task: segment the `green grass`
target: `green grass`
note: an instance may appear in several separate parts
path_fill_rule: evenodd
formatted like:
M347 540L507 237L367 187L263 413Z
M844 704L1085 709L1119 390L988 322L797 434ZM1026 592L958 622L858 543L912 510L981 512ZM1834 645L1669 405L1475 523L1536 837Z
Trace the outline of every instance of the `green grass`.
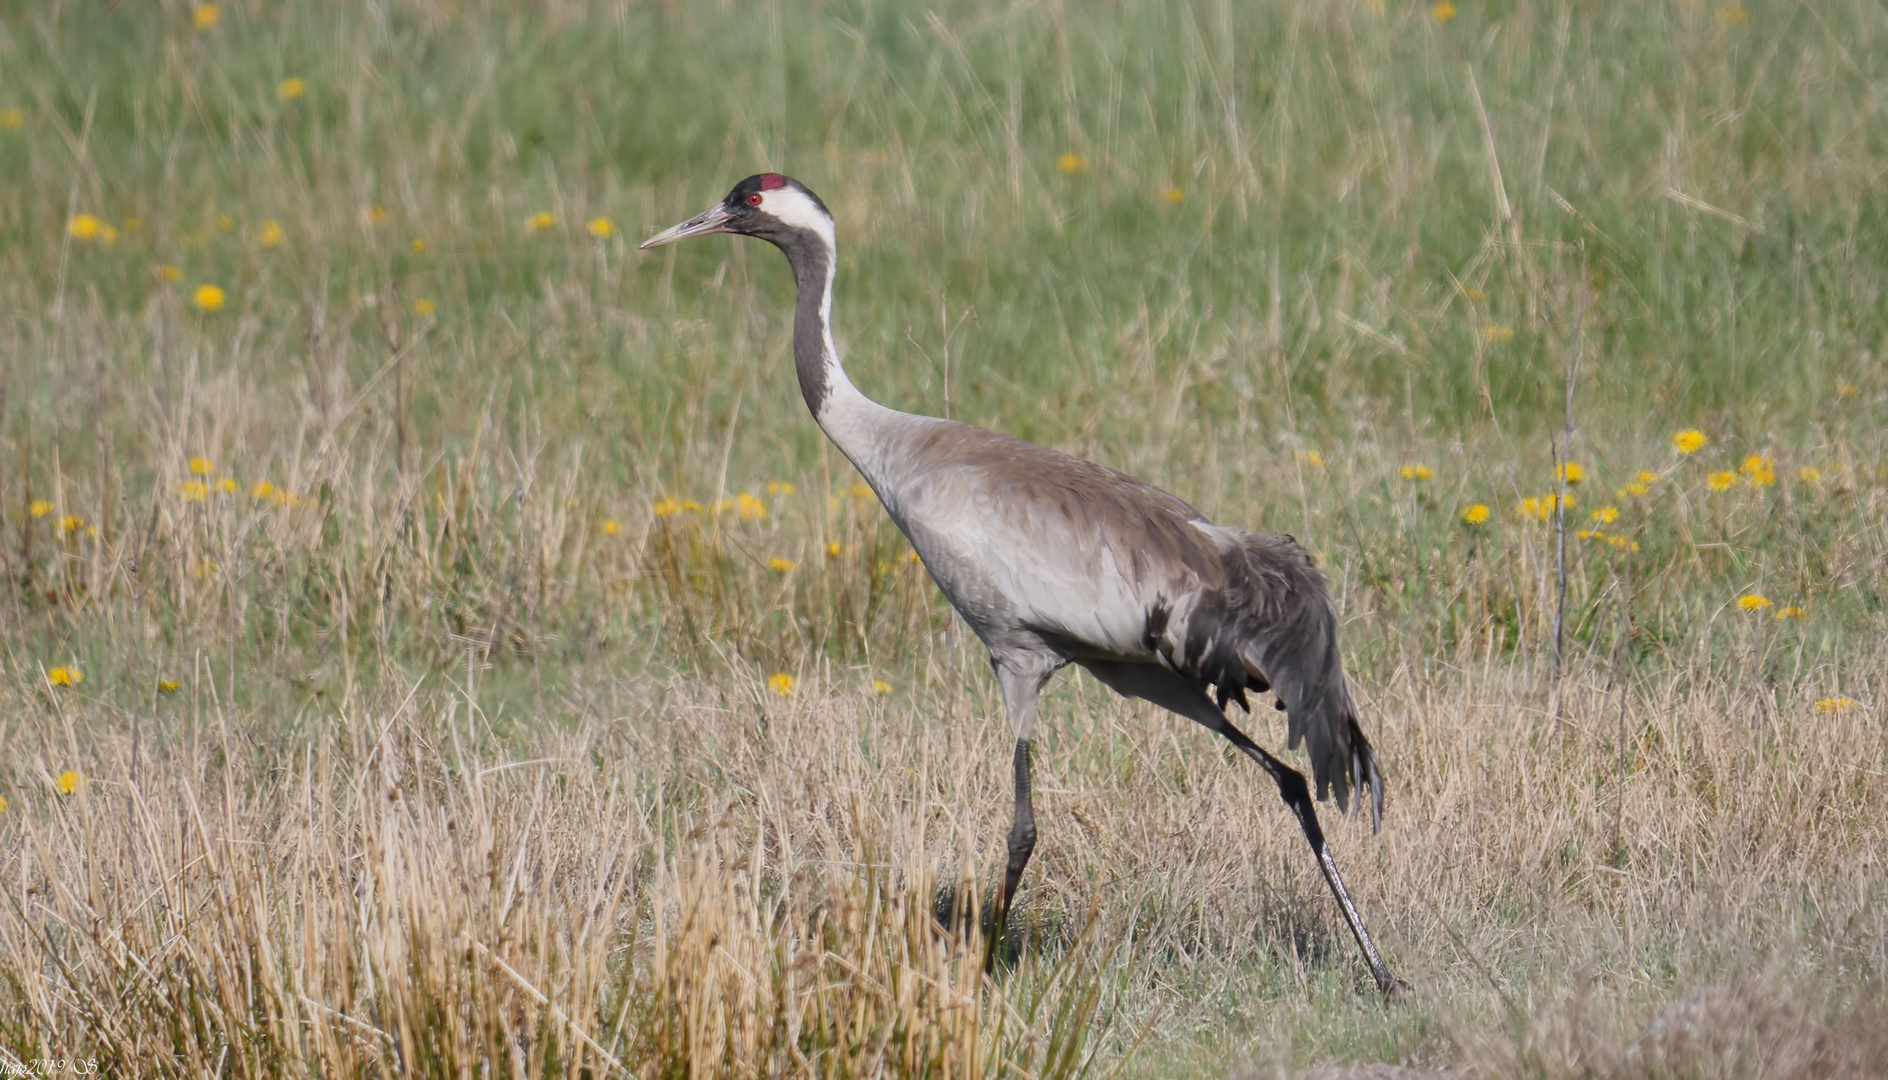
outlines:
M1830 1025L1881 995L1881 869L1859 855L1888 810L1880 776L1888 279L1879 13L1868 6L1465 4L1448 21L1415 4L815 5L332 5L231 3L201 32L186 9L83 1L19 13L0 27L0 105L22 121L0 131L0 726L8 881L68 811L47 787L67 767L151 799L153 774L247 784L259 830L300 747L388 722L440 752L412 767L460 778L436 717L475 702L484 759L597 758L589 784L660 795L673 812L761 830L790 775L742 757L766 740L768 674L795 673L798 707L838 717L806 737L832 758L940 774L938 810L851 775L829 777L857 828L900 841L947 835L939 880L972 867L1003 830L1001 725L978 651L799 403L788 354L792 280L775 252L730 238L638 254L635 241L702 208L751 171L786 170L820 193L840 220L837 331L855 382L888 405L977 422L1114 465L1170 489L1225 522L1294 533L1323 560L1393 789L1385 840L1343 834L1392 953L1438 990L1409 1013L1377 1012L1355 992L1347 951L1262 787L1223 840L1287 870L1220 877L1116 842L1140 820L1176 819L1232 778L1218 746L1067 679L1051 704L1046 758L1073 790L1111 793L1104 834L1052 815L1038 904L1067 926L1097 897L1104 937L1151 941L1096 1031L1110 1063L1152 1022L1135 1067L1408 1058L1567 1073L1702 984L1757 985ZM1550 491L1575 355L1573 458L1588 471L1568 518L1564 682L1552 679L1558 531L1516 509ZM1688 863L1685 850L1758 850L1820 828L1829 844L1798 870L1807 919L1767 907L1776 879L1740 858ZM1465 797L1488 815L1541 790L1555 798L1457 852L1434 807ZM733 742L664 744L661 760L622 753L703 709ZM1509 880L1463 876L1481 851L1551 834L1558 851L1487 857ZM747 492L768 514L654 513L663 497L713 504ZM1830 783L1824 808L1743 785ZM186 496L196 455L240 489ZM1625 549L1577 535L1609 503ZM1663 783L1691 793L1683 824L1656 818ZM1638 879L1613 910L1609 874L1670 880L1680 902ZM235 722L233 757L202 757L205 733ZM111 244L68 235L81 212L118 230ZM1696 456L1675 454L1670 435L1694 426L1712 437ZM842 831L805 838L829 858L860 841ZM1592 975L1594 997L1560 1010L1558 990ZM1641 498L1613 494L1643 469L1661 476ZM645 857L685 859L690 844L668 834ZM203 283L227 291L221 311L191 306ZM47 686L55 665L83 671L79 687ZM1658 804L1636 836L1620 807ZM888 750L858 714L901 732ZM265 479L298 501L251 497ZM1839 756L1815 732L1857 740ZM1538 950L1511 944L1547 922Z

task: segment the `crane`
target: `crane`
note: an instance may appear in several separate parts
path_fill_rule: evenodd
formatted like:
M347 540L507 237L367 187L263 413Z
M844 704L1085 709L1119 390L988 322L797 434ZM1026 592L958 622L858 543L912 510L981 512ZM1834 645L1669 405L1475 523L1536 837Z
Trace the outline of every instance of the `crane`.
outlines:
M798 289L792 333L796 372L805 403L821 429L866 480L948 601L987 647L1013 737L1014 804L1004 879L993 909L1001 929L1038 837L1031 796L1031 745L1042 691L1055 672L1074 663L1122 696L1145 699L1216 732L1267 772L1296 818L1380 990L1388 997L1400 990L1364 926L1326 843L1304 775L1261 748L1228 720L1229 701L1251 711L1246 694L1272 691L1288 719L1289 746L1307 745L1320 800L1332 796L1346 813L1354 789L1380 827L1382 782L1374 751L1361 729L1337 647L1335 611L1323 578L1294 538L1221 527L1181 499L1120 472L971 425L894 410L869 399L850 381L833 344L831 311L837 252L834 218L816 195L793 178L766 172L745 178L718 204L644 241L643 250L709 234L730 233L766 240L785 253Z

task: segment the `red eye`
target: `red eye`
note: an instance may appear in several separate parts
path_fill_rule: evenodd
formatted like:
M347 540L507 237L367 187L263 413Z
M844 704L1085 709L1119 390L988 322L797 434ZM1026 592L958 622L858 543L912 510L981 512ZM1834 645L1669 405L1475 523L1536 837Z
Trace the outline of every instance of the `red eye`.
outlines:
M757 192L748 196L747 201L750 206L760 206L763 200L763 196Z

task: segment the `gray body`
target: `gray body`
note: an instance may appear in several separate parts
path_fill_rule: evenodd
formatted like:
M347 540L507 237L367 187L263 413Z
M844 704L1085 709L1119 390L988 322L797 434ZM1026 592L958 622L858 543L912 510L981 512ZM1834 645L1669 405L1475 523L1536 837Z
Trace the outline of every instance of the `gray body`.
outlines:
M1257 747L1226 720L1225 706L1270 688L1288 714L1290 745L1307 744L1320 799L1331 793L1347 809L1353 787L1370 789L1373 818L1380 816L1382 787L1374 753L1360 729L1337 647L1335 613L1322 578L1293 538L1223 528L1180 499L1120 472L967 424L894 411L866 398L849 380L832 343L830 316L836 248L831 217L815 195L786 177L764 173L741 182L721 204L645 242L645 248L711 232L733 232L765 239L785 251L799 287L794 326L796 370L806 404L825 433L866 479L948 600L989 650L1015 740L1016 801L1007 872L995 906L1000 925L1037 838L1029 785L1030 746L1041 690L1056 670L1076 663L1120 694L1149 700L1223 735L1270 773L1300 822L1380 987L1388 994L1400 985L1383 966L1330 858L1303 776Z

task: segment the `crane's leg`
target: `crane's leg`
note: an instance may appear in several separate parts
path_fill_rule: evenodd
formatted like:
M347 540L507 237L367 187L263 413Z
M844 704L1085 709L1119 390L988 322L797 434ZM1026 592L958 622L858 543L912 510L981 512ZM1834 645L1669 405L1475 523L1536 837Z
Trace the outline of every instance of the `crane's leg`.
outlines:
M1388 998L1394 998L1408 987L1392 975L1381 958L1350 897L1327 845L1317 818L1309 787L1302 774L1260 748L1222 716L1216 724L1206 724L1226 737L1237 748L1258 763L1274 780L1283 799L1295 814L1320 866L1321 871L1339 906L1381 992Z
M992 656L992 663L1003 694L1007 717L1015 738L1013 760L1015 793L1012 825L1007 838L1007 861L1004 880L993 907L993 928L986 951L986 971L994 964L997 942L1004 936L1009 909L1038 838L1031 796L1031 741L1042 688L1062 663L1059 659L1032 654Z

